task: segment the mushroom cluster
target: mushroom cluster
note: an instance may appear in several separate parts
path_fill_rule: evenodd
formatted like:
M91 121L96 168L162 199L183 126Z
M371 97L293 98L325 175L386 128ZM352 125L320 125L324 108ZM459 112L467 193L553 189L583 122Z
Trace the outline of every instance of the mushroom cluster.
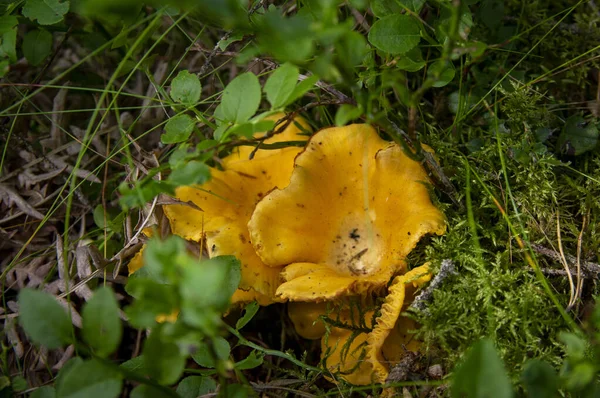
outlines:
M288 311L297 331L302 337L321 340L323 365L334 375L354 384L361 385L385 381L392 365L399 362L407 350L416 350L417 343L408 332L416 326L411 319L400 315L412 300L415 290L431 278L426 265L407 271L406 257L424 234L444 234L445 219L429 198L426 173L420 163L409 158L398 145L383 140L370 125L356 125L323 129L311 136L304 149L294 147L272 150L258 150L250 161L251 148L245 147L223 159L224 170L211 169L212 179L201 186L177 188L176 195L179 200L194 203L200 210L181 205L163 206L173 232L186 239L199 242L205 241L209 256L235 255L242 263L242 280L238 291L232 299L234 303L256 300L263 306L276 302L289 302ZM270 138L266 142L306 140L307 122L297 118L283 133Z

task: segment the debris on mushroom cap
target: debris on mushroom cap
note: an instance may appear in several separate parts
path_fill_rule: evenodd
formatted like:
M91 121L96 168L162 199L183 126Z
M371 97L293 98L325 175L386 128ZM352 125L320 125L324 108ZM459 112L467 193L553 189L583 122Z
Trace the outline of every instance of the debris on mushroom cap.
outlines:
M407 317L401 316L401 311L407 308L414 298L416 288L427 282L431 276L428 272L428 266L424 265L395 278L389 289L374 325L372 323L374 312L371 308L362 314L364 321L361 326L358 321L361 316L356 309L345 304L335 315L328 315L341 323L357 326L353 328L331 327L329 335L325 335L325 329L322 322L314 322L322 315L326 315L327 303L296 302L288 304L288 312L298 333L303 337L312 339L321 338L322 351L321 356L324 365L332 375L342 378L348 382L357 385L367 385L375 382L384 383L388 376L390 368L401 361L409 352L417 351L419 344L409 332L417 327L414 321ZM371 329L370 333L359 329Z
M176 197L183 202L190 201L199 207L202 211L181 205L166 205L163 209L170 222L173 233L189 240L201 242L205 237L207 250L210 257L221 255L235 255L242 263L242 280L239 288L251 292L234 296L234 300L246 301L248 297L259 298L263 304L273 302L274 294L279 282L280 269L266 266L256 254L250 242L247 224L257 202L275 188L283 188L288 185L293 166L293 160L302 149L294 146L273 150L259 150L254 159L248 161L247 156L252 149L242 149L222 160L226 170L211 169L211 180L200 186L191 186L179 187L176 191ZM303 119L296 119L297 123L292 123L280 134L264 141L268 143L301 139L299 124L304 129L308 129L308 125ZM240 158L242 153L246 153L246 159Z
M421 164L407 156L400 147L382 140L373 128L367 125L351 125L345 127L324 129L313 136L302 153L296 159L290 183L286 188L275 190L258 203L248 225L252 242L258 255L267 266L275 267L286 266L282 274L284 282L277 290L277 296L294 301L322 301L349 294L361 294L384 287L392 276L405 269L404 259L423 235L430 233L443 234L445 230L444 216L431 202L426 184L428 177Z

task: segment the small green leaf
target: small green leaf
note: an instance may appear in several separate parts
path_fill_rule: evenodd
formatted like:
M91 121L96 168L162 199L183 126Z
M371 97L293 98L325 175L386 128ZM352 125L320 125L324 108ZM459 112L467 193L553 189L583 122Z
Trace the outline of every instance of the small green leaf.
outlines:
M418 22L411 16L399 14L390 15L375 22L369 31L368 38L369 42L377 48L385 52L392 54L404 54L417 46L420 40L420 27Z
M118 372L104 364L94 359L79 364L76 368L68 372L65 376L57 391L57 396L64 398L108 398L117 397L121 394L122 382L121 377Z
M596 374L596 370L594 365L589 362L582 362L575 365L566 377L565 384L568 390L576 391L590 388L589 384L593 381Z
M248 356L248 357L240 361L235 364L235 368L239 370L244 370L253 369L263 364L264 360L264 354L256 351L252 351Z
M105 357L114 352L117 348L121 340L122 332L122 325L119 316L119 307L113 291L109 288L105 287L101 287L84 306L82 312L82 320L83 328L82 333L84 341L93 349L98 356Z
M588 344L585 339L575 333L561 332L559 334L559 340L565 344L565 351L569 359L577 361L583 360L585 358L585 354Z
M307 78L299 83L298 84L284 105L288 105L300 98L309 91L312 90L316 83L318 82L319 78L317 75L312 75Z
M177 344L164 340L161 334L162 328L157 326L146 340L143 349L144 363L144 367L148 373L148 375L159 383L165 385L170 385L176 382L182 375L185 367L186 357L182 355Z
M190 376L183 379L179 384L176 390L177 394L184 398L194 398L205 395L216 391L217 387L216 382L212 378L204 376Z
M24 37L22 46L23 54L31 65L36 66L40 65L44 60L52 51L53 38L51 33L41 29L39 30L34 30L27 33Z
M239 260L232 256L219 256L208 260L204 260L199 264L192 262L181 270L182 279L180 286L180 292L184 306L192 311L202 311L204 307L211 307L219 311L223 311L227 309L232 295L238 287L241 277L241 268Z
M470 348L461 364L457 367L451 386L451 396L457 398L487 398L491 397L500 398L509 398L513 396L512 385L504 367L503 363L495 349L492 341L488 339L483 339L476 343Z
M433 87L441 87L445 86L451 82L455 75L455 70L454 65L450 62L446 65L444 61L438 60L431 65L428 71L428 77L433 78L435 73L439 73L438 77L433 84Z
M161 142L165 144L170 144L182 142L187 140L190 136L193 131L195 125L195 121L189 115L184 114L171 117L165 126L165 133L161 137Z
M299 72L298 68L291 64L287 63L282 65L270 75L264 87L264 91L268 100L271 105L271 109L276 109L282 107L286 102L293 92L296 86L298 80Z
M225 51L228 46L232 43L241 40L244 36L243 34L239 33L235 34L230 34L227 38L219 40L217 44L218 46L221 51Z
M202 89L200 81L197 75L191 74L186 70L181 70L172 82L170 95L174 101L188 105L192 105L197 103L201 96L201 91Z
M423 59L420 47L415 47L399 58L396 64L396 67L401 70L404 70L410 72L415 72L423 68L427 64Z
M224 120L237 123L242 123L247 121L255 114L259 107L261 98L261 89L257 76L250 72L247 72L239 75L228 84L223 93L221 104L221 110Z
M172 171L168 178L169 182L177 186L203 184L209 180L211 176L209 167L202 162L196 161L190 161L182 167L180 167Z
M17 33L16 29L8 31L2 34L2 42L0 48L0 55L9 57L10 62L16 62L17 58L16 47Z
M62 21L64 16L69 10L69 1L60 2L59 0L26 0L22 10L23 15L33 21L37 20L40 25L51 25Z
M336 113L335 122L336 126L345 126L348 122L358 118L362 115L362 111L361 107L359 107L349 104L342 104L338 109Z
M373 0L371 3L371 9L374 15L379 18L383 18L390 15L403 13L406 8L414 12L418 13L421 9L425 2L425 0Z
M59 391L62 387L63 382L71 371L75 371L80 365L84 363L83 359L79 357L74 357L69 359L59 371L56 378L55 387L56 391Z
M144 359L143 355L140 355L122 363L119 366L129 371L138 373L139 374L144 374L146 373L144 369Z
M16 376L12 378L11 384L13 391L17 392L21 392L27 389L27 383L26 379L22 376Z
M254 395L253 391L249 385L239 384L229 384L223 388L224 394L227 398L245 398L250 397Z
M0 17L0 34L3 34L14 30L14 29L18 24L18 20L15 16L11 15L5 15Z
M169 314L178 308L177 294L174 286L160 283L147 278L135 277L131 277L126 286L126 291L136 299L133 304L126 308L125 312L129 318L129 322L136 328L144 328L156 326L156 316L163 314ZM147 266L136 272L135 276L147 268Z
M543 398L556 396L558 389L558 377L553 367L547 362L537 359L531 359L525 364L521 379L523 385L527 392L527 396L531 398Z
M2 39L0 49L0 56L4 56L8 57L11 62L16 62L17 58L16 49L16 41L17 33L16 26L18 25L18 21L16 17L11 15L6 15L1 17L0 18L0 35Z
M212 338L212 347L207 343L200 345L197 350L192 356L192 359L199 365L208 368L216 368L216 360L225 360L229 358L230 350L230 346L227 340L219 336ZM211 351L213 350L217 357L216 359Z
M25 288L19 292L18 300L19 306L19 317L20 323L26 332L34 343L43 345L49 349L55 349L70 343L72 338L72 327L71 322L67 313L55 299L49 294L36 290Z
M43 387L37 388L36 390L32 392L29 398L56 398L56 392L54 388L49 386L45 386Z
M245 326L255 315L258 311L260 307L258 303L254 301L245 306L244 311L244 315L237 320L236 325L236 330L239 330Z
M598 146L599 133L598 128L593 123L589 123L581 116L575 115L568 118L558 138L557 145L557 149L563 153L577 156L589 151L593 150Z

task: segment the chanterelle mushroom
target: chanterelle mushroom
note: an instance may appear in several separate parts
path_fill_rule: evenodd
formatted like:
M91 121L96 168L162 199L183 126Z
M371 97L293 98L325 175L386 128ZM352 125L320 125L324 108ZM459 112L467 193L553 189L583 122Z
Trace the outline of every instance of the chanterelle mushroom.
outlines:
M422 236L428 233L444 234L445 224L443 215L431 202L426 184L427 176L421 164L406 156L400 147L382 140L373 128L367 125L352 125L344 127L324 129L313 136L305 149L296 159L290 183L287 187L273 191L258 203L248 225L252 242L258 255L268 267L285 267L282 273L284 282L277 290L277 296L292 301L327 301L343 295L361 294L384 287L392 276L405 270L405 258Z
M417 327L413 320L400 314L413 300L416 288L431 279L426 264L395 278L380 309L380 314L373 325L374 310L370 309L361 314L357 310L357 306L350 306L346 303L341 305L341 309L332 311L327 317L346 326L330 326L330 333L326 336L324 323L318 318L326 314L328 305L339 307L340 303L329 303L297 302L288 304L288 312L298 333L303 337L311 339L321 338L321 357L323 364L333 375L337 375L350 383L358 385L367 385L375 382L384 383L388 376L390 368L404 357L407 351L417 351L418 343L409 332ZM371 300L367 297L361 301ZM362 316L363 323L359 324ZM364 331L366 327L371 331Z
M201 186L177 188L176 197L180 200L186 202L190 201L199 207L201 211L182 205L169 205L162 208L169 219L173 233L186 239L199 242L205 237L209 256L224 255L235 255L242 263L242 276L240 287L243 291L237 291L231 302L250 301L255 299L264 305L273 302L275 290L279 284L280 267L266 267L251 245L247 225L257 202L275 188L284 188L289 182L293 167L293 160L302 148L293 147L271 150L259 150L251 161L247 158L253 147L241 147L239 151L223 159L225 170L211 169L211 180ZM301 135L302 130L309 130L308 124L303 119L297 119L281 133L267 139L265 143L306 140L306 136Z

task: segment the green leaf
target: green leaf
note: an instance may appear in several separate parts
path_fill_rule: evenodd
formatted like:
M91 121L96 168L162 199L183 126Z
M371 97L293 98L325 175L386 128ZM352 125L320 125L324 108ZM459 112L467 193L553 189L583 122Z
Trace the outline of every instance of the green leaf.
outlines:
M139 374L146 374L144 367L144 359L143 355L139 355L139 356L133 358L120 364L119 366L129 371L138 373Z
M27 389L28 385L26 379L22 376L17 375L11 380L11 384L13 391L17 392L21 392Z
M193 185L198 184L203 184L209 180L211 176L209 167L201 161L190 161L182 167L180 167L172 171L167 180L177 186Z
M361 63L369 52L369 48L365 37L357 31L350 31L343 36L336 46L336 50L342 65L350 70Z
M46 386L38 388L29 395L29 398L55 398L56 396L56 392L54 388L49 386Z
M250 72L247 72L239 75L228 84L223 93L221 104L221 110L224 120L236 123L242 123L247 121L255 114L259 107L261 98L261 89L257 76Z
M193 131L195 125L195 121L189 115L184 114L171 117L165 126L165 133L161 137L161 142L165 144L170 144L182 142L187 140L190 136Z
M169 314L178 308L178 300L177 293L174 286L159 283L148 278L134 277L130 277L125 290L131 295L136 298L132 305L128 306L125 310L131 324L137 328L144 328L156 326L156 316L163 314ZM143 271L147 266L136 272L135 276Z
M71 322L67 313L53 297L47 293L27 288L19 292L18 300L19 306L19 320L21 325L34 343L42 345L50 349L58 348L71 342L72 336L72 327Z
M426 64L426 63L423 59L420 47L416 47L397 59L396 68L410 72L415 72L422 69Z
M148 375L159 383L165 385L170 385L176 382L182 376L185 366L186 360L186 356L182 355L177 344L164 340L161 334L162 328L157 326L146 340L143 349L144 363L144 367L148 373Z
M512 385L504 367L503 363L495 349L492 341L488 339L483 339L476 343L470 348L461 364L457 367L451 386L451 396L465 398L487 398L491 397L500 398L509 398L513 396Z
M40 25L51 25L59 22L63 20L63 16L69 11L69 1L60 2L59 0L26 0L22 10L23 15L33 21L37 20Z
M60 390L63 383L69 373L76 370L80 365L84 363L83 359L79 357L74 357L69 359L59 371L57 375L55 384L55 388L58 392Z
M371 9L374 15L379 18L383 18L390 15L403 13L406 8L414 12L418 13L421 9L425 2L425 0L373 0L371 3Z
M197 103L201 96L201 91L202 89L200 81L197 75L191 74L186 70L181 70L172 82L170 95L174 101L188 105L192 105Z
M122 325L119 316L119 307L113 291L107 287L101 287L84 306L82 312L82 322L83 326L82 335L84 340L95 352L99 357L105 357L114 352L117 348L121 340L122 332Z
M575 365L570 372L566 375L566 379L565 384L568 390L576 391L590 388L589 384L593 381L596 374L596 370L594 365L589 362L582 362Z
M375 22L369 31L368 38L369 42L377 48L385 52L392 54L404 54L417 46L420 40L420 24L412 17L407 15L397 14L388 16Z
M525 364L521 379L522 383L527 391L527 396L531 398L543 398L556 396L558 389L558 377L553 367L548 363L539 359L531 359Z
M163 240L156 237L148 241L143 255L145 267L142 269L148 271L147 276L157 282L162 283L174 282L178 277L174 265L174 261L179 259L180 254L186 256L185 241L177 235L172 235ZM169 278L173 275L173 279Z
M17 58L16 49L16 39L17 35L16 26L18 25L18 21L16 17L9 15L4 16L0 17L0 34L2 38L2 42L0 48L0 55L8 57L11 62L16 62Z
M236 330L239 330L245 326L255 315L258 311L260 307L260 306L257 301L253 301L245 306L244 311L244 315L237 320L236 325Z
M298 80L299 72L298 68L291 64L287 63L282 65L271 74L265 84L264 89L267 99L271 105L271 109L276 109L282 107L286 102L293 92L296 86Z
M434 75L434 73L439 73L439 75L435 82L433 83L433 87L441 87L445 86L450 83L453 79L455 75L455 69L454 65L450 62L446 65L444 61L438 60L431 65L428 71L428 77L432 78Z
M218 46L221 51L225 51L228 46L232 43L240 40L243 39L244 35L240 33L236 33L238 34L230 34L228 38L222 39L217 43Z
M230 352L230 346L227 340L222 337L218 336L212 339L212 347L207 343L200 345L197 350L192 356L192 359L201 366L208 368L216 368L216 360L225 360L229 358ZM215 358L212 352L213 349L217 357Z
M597 127L593 123L589 123L581 116L575 115L568 118L557 140L557 149L561 152L570 155L578 156L586 152L594 150L598 144L599 132Z
M263 364L264 360L264 354L260 352L256 351L252 351L248 357L240 361L235 364L235 368L239 370L244 370L253 369Z
M190 376L183 379L179 384L176 390L177 394L184 398L194 398L205 395L216 391L217 387L216 382L212 378L204 376Z
M22 46L23 54L31 65L36 66L40 65L48 55L52 52L53 38L51 33L41 29L39 30L34 30L27 33L24 37Z
M565 351L570 360L580 361L584 359L588 344L585 339L575 333L561 332L559 334L559 340L565 344Z
M94 359L79 364L76 368L68 372L65 376L57 391L57 396L64 398L106 398L117 397L121 394L122 382L121 377L118 372L104 364Z
M361 107L359 107L349 104L342 104L338 109L336 113L335 122L336 126L345 126L348 122L358 118L362 115L362 111Z
M312 90L316 83L318 82L319 78L317 75L312 75L307 78L299 83L295 88L291 95L288 98L285 105L288 105L300 98L309 91Z
M2 34L2 41L0 49L0 55L5 56L9 58L10 62L16 62L17 58L16 47L17 33L16 29L9 31Z
M5 15L0 17L0 34L3 34L14 30L14 29L18 24L18 20L15 16L11 15Z
M172 398L172 394L168 394L164 391L156 387L149 385L139 385L130 392L129 398Z
M224 396L228 398L246 398L254 395L254 393L250 386L241 384L229 384L223 388L224 392Z
M239 260L232 256L219 256L211 259L203 261L198 265L194 260L181 269L182 278L180 286L180 293L183 301L182 305L194 312L203 310L202 307L212 307L219 311L223 311L228 307L230 299L233 294L238 287L241 277L241 268Z

